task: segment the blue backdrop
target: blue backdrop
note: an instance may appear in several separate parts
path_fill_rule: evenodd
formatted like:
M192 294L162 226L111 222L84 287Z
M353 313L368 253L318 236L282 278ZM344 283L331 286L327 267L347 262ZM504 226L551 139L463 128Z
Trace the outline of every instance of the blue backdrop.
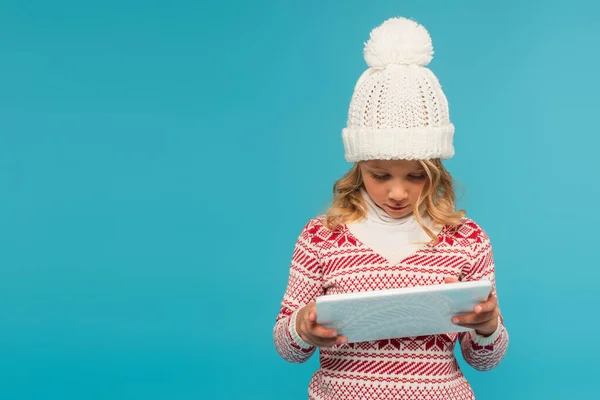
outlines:
M505 360L496 370L481 374L461 364L480 399L598 399L597 292L600 288L595 235L598 225L598 124L599 3L591 0L482 2L478 1L201 1L4 1L0 7L0 399L305 399L308 381L317 364L317 357L302 365L288 364L277 355L272 342L272 328L286 284L294 241L308 219L327 209L333 183L351 166L344 161L341 134L354 84L366 66L361 53L370 30L391 16L411 17L428 27L436 54L430 66L442 83L456 128L456 156L445 164L459 183L460 206L488 232L494 246L500 302L512 340Z

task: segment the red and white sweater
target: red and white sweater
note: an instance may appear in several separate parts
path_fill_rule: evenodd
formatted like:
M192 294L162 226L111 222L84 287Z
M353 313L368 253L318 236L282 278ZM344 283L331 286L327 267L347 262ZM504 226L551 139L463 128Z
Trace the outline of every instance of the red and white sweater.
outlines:
M391 262L388 251L385 257L359 239L353 232L361 232L366 242L368 232L373 232L380 227L398 224L395 220L389 219L367 199L370 206L369 219L357 226L343 225L332 231L324 227L324 215L313 218L305 225L296 242L292 258L288 283L274 327L274 340L277 351L285 360L295 363L305 362L314 354L315 348L302 340L295 330L295 321L298 310L321 295L439 284L443 283L445 277L454 277L464 281L487 279L492 281L495 296L494 262L490 239L480 226L469 218L464 218L455 233L448 227L441 227L436 231L440 241L434 248L422 245ZM329 400L334 399L442 399L447 400L475 398L470 385L463 375L454 354L454 348L457 340L467 363L478 370L489 370L500 364L508 345L508 335L500 315L498 329L489 337L478 336L475 331L336 345L319 349L320 366L311 379L308 389L309 399ZM414 223L411 217L397 229L407 234L406 227Z

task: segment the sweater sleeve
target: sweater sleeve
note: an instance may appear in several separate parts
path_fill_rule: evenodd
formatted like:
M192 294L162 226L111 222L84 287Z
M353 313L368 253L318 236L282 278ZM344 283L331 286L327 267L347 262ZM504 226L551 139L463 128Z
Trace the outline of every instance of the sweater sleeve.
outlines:
M483 336L478 334L473 330L459 334L461 349L464 358L467 363L477 370L482 371L490 370L496 367L503 359L508 346L509 338L508 333L504 325L503 318L501 313L498 318L498 327L495 332L488 336ZM486 233L482 230L474 245L473 250L471 263L463 272L462 281L470 281L488 279L492 282L492 293L498 299L495 282L495 269L493 253L490 239Z
M295 363L302 363L308 360L315 351L315 347L305 342L298 334L296 330L296 317L299 310L323 293L322 270L319 258L319 249L318 244L321 240L317 234L321 225L317 219L313 219L304 226L295 244L290 266L287 287L282 300L279 314L277 315L273 332L275 347L280 356L287 361Z

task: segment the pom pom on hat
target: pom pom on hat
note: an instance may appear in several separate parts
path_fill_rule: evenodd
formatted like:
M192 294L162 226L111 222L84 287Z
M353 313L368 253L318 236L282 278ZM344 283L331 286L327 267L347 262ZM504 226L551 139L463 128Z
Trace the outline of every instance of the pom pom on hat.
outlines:
M401 17L389 19L379 26L373 29L370 34L370 38L365 45L364 52L365 61L370 68L384 68L390 64L413 65L425 66L429 64L433 57L433 48L431 38L427 31L423 26L412 20Z

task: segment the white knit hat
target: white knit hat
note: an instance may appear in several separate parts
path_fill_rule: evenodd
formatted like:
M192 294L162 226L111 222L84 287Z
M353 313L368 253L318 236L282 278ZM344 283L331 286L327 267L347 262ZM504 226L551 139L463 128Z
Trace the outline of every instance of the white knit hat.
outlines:
M347 125L342 132L346 160L350 162L373 159L428 159L435 158L448 159L454 155L453 139L454 127L450 120L447 100L435 75L426 67L432 59L433 49L430 35L424 27L411 20L402 17L389 19L371 31L369 40L364 46L364 57L369 67L359 78L354 90L349 109Z

